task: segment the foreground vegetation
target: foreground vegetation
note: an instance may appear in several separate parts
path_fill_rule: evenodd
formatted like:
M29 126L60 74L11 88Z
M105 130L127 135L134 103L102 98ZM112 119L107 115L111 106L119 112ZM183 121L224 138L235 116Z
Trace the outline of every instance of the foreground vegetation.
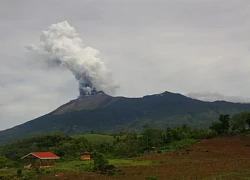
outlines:
M90 135L76 136L71 137L65 134L59 133L35 136L34 137L25 139L17 142L4 145L0 147L1 159L1 168L5 167L18 166L21 162L21 157L31 152L42 151L49 151L54 153L61 157L62 160L70 160L79 159L82 152L89 152L93 153L97 152L101 153L110 158L126 158L139 156L154 150L159 152L166 151L172 151L180 149L190 145L201 139L213 136L209 130L197 129L191 128L185 125L180 127L170 128L166 130L153 129L148 126L144 126L144 131L140 134L133 132L126 132L118 134L106 135L98 135L94 134ZM97 141L97 137L101 137L101 141Z
M165 163L164 161L154 159L146 160L130 159L133 157L139 157L149 153L152 151L159 154L166 152L170 152L180 150L188 147L203 139L232 135L248 134L250 122L250 113L244 112L242 113L238 113L231 117L227 114L218 116L220 121L212 123L208 129L202 129L192 128L184 124L184 125L177 127L169 128L165 130L155 129L145 125L141 133L131 132L123 132L115 134L92 134L71 136L61 133L56 133L44 135L40 135L29 138L13 143L6 144L0 147L0 169L0 175L9 175L5 177L23 179L33 177L35 178L41 175L59 171L98 171L108 173L112 175L116 173L120 173L119 166L137 166L158 164ZM35 152L38 151L49 151L54 153L61 157L60 161L58 161L56 167L43 170L36 169L31 171L23 170L22 167L21 157L31 152ZM91 153L92 160L86 162L80 160L80 154L87 151ZM112 171L105 169L109 165L115 166L116 170Z
M31 176L37 176L51 173L55 172L68 171L74 171L79 172L92 171L96 170L97 171L103 170L108 164L113 164L111 165L115 167L124 166L144 166L149 165L158 164L162 163L162 161L156 160L157 161L148 160L144 160L122 159L113 159L99 158L104 155L100 154L99 153L99 157L93 158L95 159L93 160L87 161L83 161L79 159L77 160L61 161L59 160L56 167L53 167L45 169L35 169L31 170L19 168L14 168L4 169L0 170L0 175L2 175L6 179L15 177L19 177L22 179L31 178Z

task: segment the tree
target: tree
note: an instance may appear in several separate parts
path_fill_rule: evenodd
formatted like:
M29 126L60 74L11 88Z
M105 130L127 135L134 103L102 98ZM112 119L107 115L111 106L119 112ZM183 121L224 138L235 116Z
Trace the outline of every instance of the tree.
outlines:
M99 153L95 153L94 156L94 170L97 170L104 171L105 168L108 164L108 159L103 155L105 154Z
M222 114L219 116L219 120L222 124L222 127L225 132L227 132L229 127L230 115L228 114Z
M145 125L144 127L143 125L142 141L142 145L145 146L150 147L154 147L162 145L164 140L162 137L163 135L163 131L156 129L151 128L147 125Z
M6 165L8 161L8 159L0 154L0 168L4 168Z
M250 113L247 112L243 112L241 113L236 114L231 118L230 123L230 133L234 133L241 132L245 131L248 127L249 129L250 123Z
M219 117L219 122L215 122L211 124L209 128L212 130L216 131L219 134L227 134L228 132L229 127L230 115L226 114L221 114Z
M210 129L214 131L218 134L222 134L224 132L223 125L221 122L214 122L210 125L209 129Z

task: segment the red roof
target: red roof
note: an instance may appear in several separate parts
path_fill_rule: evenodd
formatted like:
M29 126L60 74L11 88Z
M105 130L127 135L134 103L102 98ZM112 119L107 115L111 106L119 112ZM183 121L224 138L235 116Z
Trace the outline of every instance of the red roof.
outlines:
M30 153L25 156L20 159L22 159L28 156L32 155L40 159L59 159L61 158L56 155L50 152L32 152Z

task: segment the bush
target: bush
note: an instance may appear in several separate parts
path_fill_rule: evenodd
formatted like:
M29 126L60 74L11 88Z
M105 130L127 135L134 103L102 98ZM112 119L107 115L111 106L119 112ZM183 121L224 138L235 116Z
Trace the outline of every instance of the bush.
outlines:
M22 180L37 180L39 176L38 175L36 172L37 171L31 170L33 171L30 171L24 175L21 179Z
M218 136L218 133L216 131L212 130L211 130L207 132L206 139L210 139Z
M100 153L96 153L94 157L94 170L96 170L103 171L108 164L108 160L107 159L104 155L105 154Z
M0 156L0 168L2 168L6 167L7 162L8 164L8 159L5 157L1 155Z
M93 168L93 163L92 162L89 164L83 164L77 165L75 166L78 171L91 171L95 168Z
M22 173L22 169L18 169L17 172L17 176L20 177L21 177Z

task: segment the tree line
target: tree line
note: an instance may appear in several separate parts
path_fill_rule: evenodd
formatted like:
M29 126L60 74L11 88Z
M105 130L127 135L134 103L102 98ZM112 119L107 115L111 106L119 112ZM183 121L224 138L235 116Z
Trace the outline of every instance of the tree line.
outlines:
M221 114L219 117L219 122L216 122L212 123L210 127L208 128L214 131L219 135L235 135L241 133L245 133L249 131L250 123L250 113L248 112L242 112L237 114L236 114L231 117L230 116L229 114Z
M113 137L111 141L104 141L96 144L88 140L83 136L71 136L61 133L56 133L43 135L39 135L28 138L12 143L10 143L0 146L0 168L6 167L17 166L21 165L21 157L31 152L40 151L49 151L54 153L61 157L62 160L69 160L78 159L81 153L86 151L94 154L101 153L110 158L121 158L138 156L149 152L153 150L159 153L166 151L179 150L177 149L185 148L202 139L217 137L217 136L232 135L248 132L248 128L250 125L250 113L246 112L242 112L234 115L231 117L227 114L223 114L219 116L219 121L212 123L210 127L205 129L197 128L193 128L185 124L184 125L165 129L158 129L152 128L145 124L142 132L124 132L108 135Z

